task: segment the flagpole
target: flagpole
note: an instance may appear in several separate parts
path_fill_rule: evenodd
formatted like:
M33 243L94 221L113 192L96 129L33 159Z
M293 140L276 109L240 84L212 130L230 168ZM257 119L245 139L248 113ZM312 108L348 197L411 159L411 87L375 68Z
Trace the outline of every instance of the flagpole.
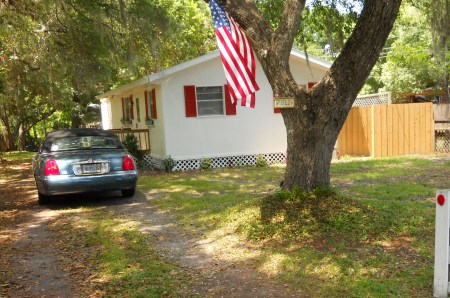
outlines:
M252 45L260 49L261 49L261 46L248 34L246 30L242 29L242 30L245 34L247 38L251 41Z

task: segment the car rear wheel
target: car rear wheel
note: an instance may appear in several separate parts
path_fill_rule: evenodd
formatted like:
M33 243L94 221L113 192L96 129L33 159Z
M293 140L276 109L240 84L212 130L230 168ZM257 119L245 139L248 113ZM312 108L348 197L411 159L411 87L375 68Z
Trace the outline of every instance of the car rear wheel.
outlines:
M130 197L134 196L135 192L135 188L131 188L133 189L122 189L121 191L123 196L126 197Z
M45 205L50 203L51 201L51 197L47 195L41 194L43 193L38 192L38 201L40 205Z

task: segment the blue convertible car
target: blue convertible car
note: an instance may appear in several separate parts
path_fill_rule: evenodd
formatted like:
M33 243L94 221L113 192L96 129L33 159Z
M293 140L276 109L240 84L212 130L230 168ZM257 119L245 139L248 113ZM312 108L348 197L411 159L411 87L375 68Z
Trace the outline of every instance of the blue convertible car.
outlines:
M55 195L79 193L95 191L121 190L123 196L128 197L134 195L137 182L138 173L133 159L119 139L113 132L97 129L64 129L48 133L33 161L33 169L40 205L49 203L51 196Z

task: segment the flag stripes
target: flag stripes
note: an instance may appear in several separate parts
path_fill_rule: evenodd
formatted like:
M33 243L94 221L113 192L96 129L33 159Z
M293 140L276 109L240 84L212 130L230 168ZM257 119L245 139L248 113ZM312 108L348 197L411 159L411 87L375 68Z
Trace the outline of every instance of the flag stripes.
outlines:
M241 99L241 105L253 108L255 107L255 92L260 89L256 81L256 64L254 54L251 46L245 34L237 23L219 6L215 0L210 0L210 4L213 21L214 21L215 31L222 62L230 92L231 99L235 105Z

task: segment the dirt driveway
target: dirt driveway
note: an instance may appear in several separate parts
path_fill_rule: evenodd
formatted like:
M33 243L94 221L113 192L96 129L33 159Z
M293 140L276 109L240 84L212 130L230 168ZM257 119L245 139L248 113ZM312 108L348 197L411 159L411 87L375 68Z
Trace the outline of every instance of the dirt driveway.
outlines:
M152 203L153 197L140 191L133 197L128 199L121 198L120 192L103 193L94 202L83 196L74 196L44 207L37 204L37 196L29 162L8 162L1 164L1 170L8 179L0 179L0 297L105 297L104 291L92 292L89 278L91 269L78 248L67 245L61 239L71 235L63 235L51 224L55 219L63 217L68 210L82 206L94 206L122 216L129 216L139 222L141 231L153 239L157 239L154 245L165 257L178 263L195 276L196 282L185 296L201 297L300 297L287 286L266 278L247 264L222 259L223 255L227 254L228 248L222 244L218 246L214 239L197 238L190 233L185 233L170 214L157 210ZM77 254L81 256L77 261L68 261L66 255Z

